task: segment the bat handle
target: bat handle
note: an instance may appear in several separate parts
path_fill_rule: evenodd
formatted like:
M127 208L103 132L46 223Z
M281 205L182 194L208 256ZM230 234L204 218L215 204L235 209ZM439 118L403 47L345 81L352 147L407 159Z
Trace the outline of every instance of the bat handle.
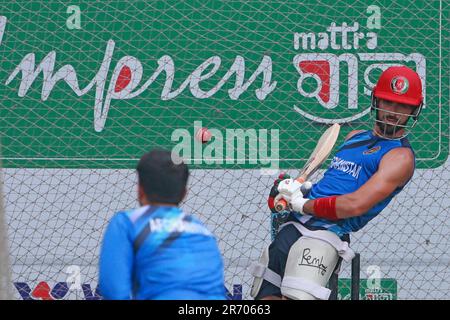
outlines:
M275 209L277 212L281 212L285 210L287 208L288 204L286 200L284 199L280 199L275 205ZM301 183L304 183L306 179L303 177L301 176L296 179L295 180Z
M285 199L281 199L276 203L275 208L275 209L277 212L281 212L285 210L287 206L288 205L286 200Z

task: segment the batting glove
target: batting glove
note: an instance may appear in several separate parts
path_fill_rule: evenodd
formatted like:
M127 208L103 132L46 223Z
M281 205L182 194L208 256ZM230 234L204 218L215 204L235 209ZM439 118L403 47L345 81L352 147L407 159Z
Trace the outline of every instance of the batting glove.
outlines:
M274 201L276 196L279 194L278 187L279 183L283 180L285 179L289 179L290 177L289 175L285 173L281 173L277 179L275 180L270 192L268 199L268 206L272 213L277 213L277 211L275 209Z

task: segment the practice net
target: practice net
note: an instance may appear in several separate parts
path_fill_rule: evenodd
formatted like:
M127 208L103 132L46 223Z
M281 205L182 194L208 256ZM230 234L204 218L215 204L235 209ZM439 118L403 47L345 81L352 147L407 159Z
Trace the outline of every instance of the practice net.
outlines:
M216 236L225 262L226 285L230 299L248 299L252 278L246 269L270 242L272 223L265 199L280 167L295 177L326 126L337 121L343 125L338 145L350 130L371 128L370 92L381 71L391 65L406 64L418 72L426 87L425 108L409 139L417 155L417 169L412 180L381 214L360 231L352 235L352 248L361 254L361 298L366 299L444 299L450 297L449 236L450 188L448 83L449 79L449 8L445 1L394 1L384 6L374 6L371 1L322 0L318 1L191 1L90 1L73 7L62 1L0 1L0 92L2 99L0 110L4 188L4 202L14 296L18 299L96 299L98 252L105 226L116 211L137 206L135 166L140 155L154 147L175 148L187 137L183 152L192 170L187 197L181 207L202 219ZM196 143L194 137L199 126L216 130L216 149ZM350 266L344 264L340 279L350 278ZM340 299L348 299L348 289L342 288L339 293ZM314 175L313 182L321 177L323 170Z

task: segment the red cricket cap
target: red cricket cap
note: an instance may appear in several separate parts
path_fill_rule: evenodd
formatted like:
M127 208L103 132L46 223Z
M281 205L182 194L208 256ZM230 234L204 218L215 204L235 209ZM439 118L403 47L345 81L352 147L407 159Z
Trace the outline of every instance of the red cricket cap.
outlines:
M423 99L422 90L422 83L418 74L413 70L405 66L393 66L385 70L381 75L376 85L373 90L373 93L376 98L380 98L386 100L409 105L418 106L422 103Z

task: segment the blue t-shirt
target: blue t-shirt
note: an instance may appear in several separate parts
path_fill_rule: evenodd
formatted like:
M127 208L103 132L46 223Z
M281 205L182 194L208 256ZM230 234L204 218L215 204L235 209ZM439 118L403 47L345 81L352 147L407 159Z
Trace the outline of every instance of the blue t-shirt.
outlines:
M372 131L363 131L355 135L342 144L330 164L323 177L318 183L314 184L307 198L313 199L337 195L341 195L351 193L357 190L373 176L377 170L383 156L394 148L405 147L412 149L407 139L391 140L374 135ZM398 188L385 199L377 204L367 212L360 216L343 219L336 221L331 221L324 219L298 213L293 213L296 218L306 226L330 230L340 236L354 232L359 230L380 213L385 208L395 195L399 193L403 188L403 186Z
M145 206L134 210L118 212L111 220L105 233L100 254L99 277L99 286L100 292L105 299L153 299L174 300L181 299L194 300L225 299L225 290L222 258L215 238L198 219L185 213L177 207L155 207ZM142 231L146 228L148 232L144 237Z

